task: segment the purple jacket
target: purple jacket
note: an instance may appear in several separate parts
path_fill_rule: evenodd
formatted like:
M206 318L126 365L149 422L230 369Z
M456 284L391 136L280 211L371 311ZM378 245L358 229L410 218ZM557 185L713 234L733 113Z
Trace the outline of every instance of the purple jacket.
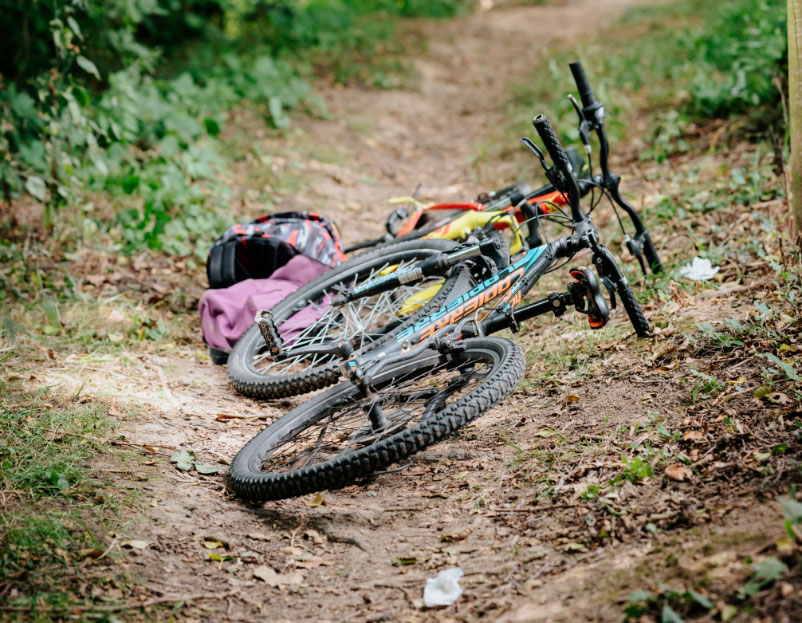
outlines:
M200 299L199 309L204 340L211 347L228 351L253 323L257 310L268 310L303 285L328 271L329 267L304 255L299 254L293 257L283 266L274 271L270 277L265 279L247 279L225 288L206 290ZM287 339L316 320L303 310L292 318L282 330L282 336ZM311 315L318 316L325 310L319 310Z

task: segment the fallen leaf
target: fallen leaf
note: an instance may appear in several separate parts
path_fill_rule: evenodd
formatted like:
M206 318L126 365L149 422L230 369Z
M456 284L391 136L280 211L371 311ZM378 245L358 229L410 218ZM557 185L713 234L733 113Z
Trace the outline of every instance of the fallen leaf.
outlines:
M253 568L253 576L256 578L261 580L270 586L278 586L278 575L272 567L265 565L261 565Z
M96 559L103 555L103 550L96 548L91 548L87 549L82 549L78 551L79 555L83 558L91 558Z
M239 558L244 561L255 561L259 559L260 555L256 552L246 551L239 554Z
M304 532L304 536L308 537L314 544L319 545L325 543L325 538L317 531L313 529L308 529Z
M418 559L415 557L400 557L395 559L394 565L399 566L407 566L414 565L418 563Z
M453 475L452 478L455 480L461 480L465 478L468 474L467 470Z
M222 562L232 560L234 557L230 555L220 555L213 552L209 552L208 555L210 559L215 561Z
M738 611L736 607L730 604L725 604L721 610L720 616L722 621L725 622L729 621L735 617Z
M309 507L315 507L324 506L327 504L326 501L321 493L318 493L314 499L304 503Z
M120 544L122 547L138 549L143 549L147 548L148 544L146 541L140 540L129 540L123 542Z
M332 566L333 562L332 561L315 556L308 558L310 559L295 562L295 566L298 568L307 569L313 569L317 568L321 566Z
M577 395L568 394L563 397L563 401L566 402L576 402L580 401L580 397L576 396Z
M303 580L303 575L299 572L291 572L287 573L278 574L276 579L279 586L288 585L295 585L300 584Z
M253 533L249 533L247 536L252 539L262 541L269 541L270 537L269 536L262 533L259 533L255 532Z
M702 431L696 431L690 430L692 431L686 431L683 435L682 439L685 441L699 441L704 439L704 435Z
M793 552L795 548L795 544L787 535L783 535L775 541L775 546L779 553L783 555L789 555Z
M214 541L206 540L202 542L203 547L207 549L216 549L224 546L222 542L218 541Z
M215 419L218 421L224 421L238 419L248 419L248 416L237 415L221 414L217 414Z
M770 402L776 404L786 405L791 403L790 397L783 393L779 392L775 392L767 395L764 397Z
M464 531L460 533L454 534L445 534L440 537L440 542L451 543L461 541L465 539L469 536L471 532L470 527Z
M587 548L583 544L577 543L568 543L565 547L565 552L586 552Z
M220 471L220 467L204 463L200 463L196 462L194 466L197 472L204 475L211 475L216 474Z
M772 387L764 385L757 388L754 392L754 398L761 399L766 396L772 392Z
M190 471L196 454L192 451L180 450L174 453L170 458L170 463L175 463L177 468L182 471Z
M665 473L668 478L675 481L681 481L689 480L692 476L691 470L687 467L678 463L666 467Z

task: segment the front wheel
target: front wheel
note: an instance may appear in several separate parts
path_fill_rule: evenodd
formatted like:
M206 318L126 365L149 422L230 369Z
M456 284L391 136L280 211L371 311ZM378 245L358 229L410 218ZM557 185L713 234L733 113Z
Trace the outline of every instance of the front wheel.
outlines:
M253 501L275 500L345 486L446 438L488 410L513 391L525 372L525 358L516 344L502 338L470 338L459 343L465 348L448 354L426 351L414 359L389 365L372 384L374 394L368 404L352 383L345 382L308 401L268 426L243 447L231 464L229 479L230 486L240 497Z

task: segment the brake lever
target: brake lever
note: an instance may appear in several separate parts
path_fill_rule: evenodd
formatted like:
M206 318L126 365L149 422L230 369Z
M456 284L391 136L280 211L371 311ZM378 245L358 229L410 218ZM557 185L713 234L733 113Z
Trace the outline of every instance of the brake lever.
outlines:
M564 193L565 185L565 181L561 172L554 166L550 167L546 164L543 152L527 137L523 137L519 140L535 154L544 170L547 178L554 187Z
M589 132L590 134L591 125L585 117L583 112L578 103L572 94L568 94L567 97L571 102L580 120L578 130L581 141L585 147L586 153L591 153L591 146Z
M544 170L548 171L550 167L547 166L543 152L527 137L523 137L519 140L530 149L539 160Z

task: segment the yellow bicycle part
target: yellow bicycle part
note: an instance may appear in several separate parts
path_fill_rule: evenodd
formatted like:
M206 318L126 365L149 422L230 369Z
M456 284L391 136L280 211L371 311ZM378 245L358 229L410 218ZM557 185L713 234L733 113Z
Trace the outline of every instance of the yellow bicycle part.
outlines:
M445 280L443 279L434 284L407 298L402 304L397 314L399 316L407 316L420 309L430 301L438 292Z
M520 228L515 218L509 214L497 211L487 212L472 211L464 211L464 213L452 221L422 237L426 239L445 239L454 240L467 238L474 230L485 227L488 223L499 224L505 224L514 232L510 245L510 254L518 253L523 247L523 240L520 233Z

